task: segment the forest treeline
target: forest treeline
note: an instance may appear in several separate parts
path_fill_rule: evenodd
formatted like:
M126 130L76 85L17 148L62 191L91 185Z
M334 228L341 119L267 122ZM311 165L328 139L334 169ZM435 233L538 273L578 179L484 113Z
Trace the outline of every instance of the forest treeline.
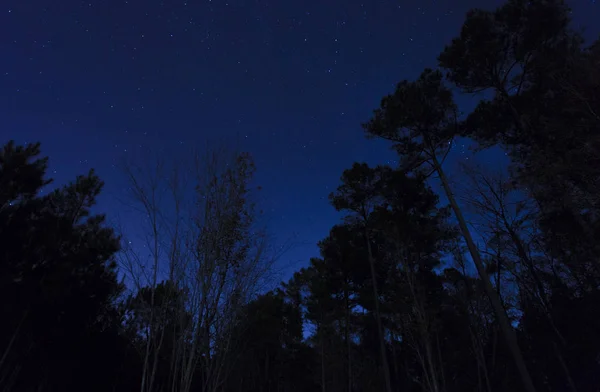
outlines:
M0 380L0 391L287 392L425 391L430 392L600 391L600 40L588 45L571 25L569 8L560 0L511 0L495 11L471 10L459 34L445 47L435 68L425 69L417 80L401 81L363 126L367 137L385 139L399 155L399 166L371 166L358 162L344 172L329 201L344 217L319 244L320 255L275 289L264 292L275 260L266 233L259 224L252 196L254 166L250 155L215 151L194 157L184 165L154 164L127 168L133 207L141 212L147 241L143 253L92 210L103 184L94 172L76 178L73 182L44 195L39 190L50 185L40 145L7 143L0 152ZM457 137L469 138L482 150L498 145L510 156L510 171L506 176L472 166L452 175L462 181L449 181L443 162ZM471 113L462 115L453 98L457 92L486 96ZM431 189L433 181L441 184L440 196Z

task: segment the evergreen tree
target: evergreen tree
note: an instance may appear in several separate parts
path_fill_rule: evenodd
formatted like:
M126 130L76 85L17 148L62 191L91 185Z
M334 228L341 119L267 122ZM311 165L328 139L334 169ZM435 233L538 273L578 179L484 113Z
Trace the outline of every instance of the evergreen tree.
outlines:
M456 218L478 273L481 278L508 346L512 352L517 369L521 375L527 391L534 392L535 388L518 344L515 332L510 324L508 317L497 294L494 290L484 266L480 253L476 246L461 210L451 188L442 166L443 160L448 153L453 139L458 133L457 109L450 90L445 86L441 72L426 69L415 82L402 81L398 84L395 92L382 100L380 109L376 110L373 117L364 127L368 135L379 137L394 142L393 148L400 154L403 170L421 170L426 165L438 175Z
M105 226L105 216L91 214L90 210L94 204L103 184L93 171L85 176L79 176L75 181L44 196L40 195L41 188L51 182L44 178L48 160L40 157L40 144L18 146L11 141L0 151L0 183L2 187L2 206L0 212L0 291L3 298L11 298L1 304L5 322L0 327L0 385L7 390L42 390L59 391L91 388L89 378L99 380L92 388L109 388L115 380L115 368L108 362L115 353L124 349L119 346L120 338L111 324L119 321L112 305L123 288L117 281L114 255L119 249L119 240L111 229ZM106 352L104 344L116 346L116 352Z

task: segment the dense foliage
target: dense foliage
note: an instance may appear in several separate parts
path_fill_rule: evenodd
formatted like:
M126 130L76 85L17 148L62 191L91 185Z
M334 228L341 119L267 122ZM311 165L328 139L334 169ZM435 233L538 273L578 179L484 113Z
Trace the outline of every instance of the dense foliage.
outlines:
M600 40L588 46L570 26L569 9L561 0L510 0L496 11L470 11L460 33L440 54L438 69L426 69L416 81L401 81L364 125L367 136L385 139L400 156L398 168L357 163L343 173L336 190L330 196L331 206L346 215L319 244L320 255L272 292L260 292L266 250L255 227L249 185L254 168L249 156L240 153L221 170L215 155L208 159L203 183L195 184L194 213L187 213L179 197L170 212L180 214L167 229L135 171L129 172L137 196L148 216L156 250L148 265L122 272L139 284L128 293L118 278L117 256L136 261L102 216L91 212L103 184L93 171L44 196L40 191L52 182L46 178L48 158L41 158L39 144L19 146L10 141L0 152L0 312L0 391L224 391L228 392L477 391L600 391L600 134ZM500 145L511 157L510 177L503 178L471 166L460 177L469 186L462 198L446 177L443 164L455 137L469 137L482 149ZM462 118L454 101L453 86L467 93L490 91L473 112ZM444 195L436 195L430 182L440 180ZM475 242L465 216L478 226Z

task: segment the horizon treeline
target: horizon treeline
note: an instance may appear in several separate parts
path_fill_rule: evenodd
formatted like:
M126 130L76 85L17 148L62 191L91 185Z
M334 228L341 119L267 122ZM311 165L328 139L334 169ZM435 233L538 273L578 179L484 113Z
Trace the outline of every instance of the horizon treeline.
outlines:
M397 166L356 164L344 171L329 198L332 206L345 216L318 245L321 254L270 291L276 255L255 203L254 163L250 154L215 149L174 162L159 160L123 167L131 192L131 207L141 213L146 245L143 254L93 209L104 182L92 171L43 196L40 190L51 183L40 144L18 145L10 141L0 151L0 294L2 298L0 332L0 391L35 392L71 391L210 392L368 392L372 391L479 392L600 392L600 39L588 44L572 27L569 7L561 0L511 0L494 11L470 10L459 35L444 48L435 67L425 69L416 80L401 80L363 125L366 137L386 140L399 157ZM458 137L471 139L480 151L496 146L504 149L511 161L508 173L465 164L449 181L444 161ZM486 93L472 112L462 116L452 91L468 94ZM439 195L431 187L433 181L441 185Z

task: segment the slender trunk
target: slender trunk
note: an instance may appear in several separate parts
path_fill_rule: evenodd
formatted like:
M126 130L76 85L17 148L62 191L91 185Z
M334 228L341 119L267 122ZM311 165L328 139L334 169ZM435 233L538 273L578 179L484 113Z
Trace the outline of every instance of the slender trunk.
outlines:
M398 362L396 348L396 337L394 333L392 341L392 358L394 370L395 380L398 384L400 379Z
M569 387L569 389L573 392L577 392L577 388L564 359L557 344L553 341L553 347L554 349L560 364L564 371L567 379L567 383Z
M550 307L543 284L536 270L532 260L529 256L521 239L517 232L510 226L507 219L503 216L504 225L516 247L517 247L517 252L528 268L537 289L540 302L544 309L544 313L549 324L553 331L555 336L563 346L566 344L564 338L558 329L550 312ZM552 341L554 350L558 360L565 374L571 392L577 392L577 389L573 380L569 369L556 342Z
M201 337L201 321L198 322L196 326L195 331L192 329L193 333L191 345L189 349L189 356L186 362L182 364L182 373L180 390L184 392L188 392L191 386L191 382L193 374L194 368L197 362L196 351L197 351L198 341ZM200 320L203 316L203 310L199 316Z
M228 373L230 369L225 369L228 364L228 358L233 338L231 330L228 329L225 335L226 343L222 349L216 364L216 373L213 378L213 386L212 390L216 391L220 389L226 378L223 376L223 372Z
M467 308L468 306L467 314L471 314L476 317L477 323L474 327L474 322L469 318L468 319L471 342L475 354L475 358L477 362L478 370L478 379L482 378L479 374L483 372L487 392L492 392L488 371L487 363L482 343L476 328L481 320L473 305L472 301L473 295L470 284L466 277L466 273L463 262L463 275L467 292ZM495 357L495 342L493 345L493 357Z
M150 311L150 319L147 339L144 360L141 387L140 386L141 392L152 391L153 387L153 380L154 374L149 375L151 379L147 382L149 367L150 352L150 348L153 342L155 333L156 326L154 325L155 319L155 295L158 277L159 249L158 228L156 212L153 209L151 214L152 224L153 252L153 274L151 290ZM155 205L154 200L154 192L151 193L153 205Z
M140 390L141 392L145 392L146 388L147 388L146 383L147 376L148 370L148 365L150 353L150 344L152 333L150 325L148 328L148 332L144 357L144 358L141 383ZM151 318L151 323L152 321L152 316Z
M270 390L270 386L269 369L269 359L268 350L266 353L264 367L265 365L265 371L264 375L265 379L265 385L267 386L267 390L271 391Z
M496 258L497 259L497 263L496 284L496 292L497 292L500 303L504 306L501 289L501 282L502 264L502 260L500 256L500 254L498 254Z
M324 347L324 340L321 332L320 342L321 350L321 390L322 392L326 392L325 373L325 368Z
M379 337L381 361L384 373L384 379L387 392L392 392L389 368L387 359L386 350L380 311L379 306L379 299L374 259L373 257L371 244L367 229L365 229L365 234L367 245L368 255L371 273L374 298L375 314Z
M183 334L183 327L180 332L177 330L177 323L174 328L171 357L170 376L171 386L170 388L171 392L176 392L177 379L179 374L180 358L180 342L182 339L179 334ZM179 320L182 315L178 315Z
M15 341L20 332L21 328L21 327L29 312L29 308L24 312L23 316L19 322L5 350L0 361L0 369L2 369L2 367L8 356L9 352L10 352Z
M492 392L492 390L487 370L487 366L485 356L482 345L478 336L476 332L473 327L470 327L469 330L471 338L471 342L474 352L475 359L477 363L478 371L478 376L481 384L481 374L483 374L483 381L485 381L486 392Z
M439 176L446 194L456 217L474 263L490 301L498 322L499 326L502 331L509 349L512 355L526 391L529 392L535 392L536 390L524 360L518 344L516 334L510 323L507 315L498 296L491 283L478 250L473 240L465 220L451 190L447 179L440 164L434 155L433 160L435 168Z
M437 354L438 362L440 369L440 374L441 390L446 391L446 380L443 363L444 364L442 357L441 348L441 347L439 339L439 334L436 334L436 342Z
M160 338L157 346L154 351L154 355L152 367L152 370L150 374L149 390L152 390L153 388L154 383L158 366L160 350L161 350L164 338L164 333L165 333L164 329L164 325L163 324L161 330L160 334ZM164 316L163 319L164 321Z
M418 290L415 283L416 279L411 266L407 270L407 281L413 300L414 312L417 319L417 326L420 337L420 342L414 342L418 345L421 344L424 350L424 355L422 359L422 365L423 371L427 378L429 386L428 389L432 392L439 392L439 382L432 350L432 346L431 337L429 331L429 323L427 319L425 307L423 303L422 297Z
M491 369L492 375L496 375L497 356L498 336L498 332L496 327L492 326L493 331L492 350L492 358Z
M478 365L477 378L477 391L481 391L482 389L482 385L481 387L482 382L481 377L481 373Z
M347 280L344 288L345 306L345 316L344 335L346 345L347 379L347 391L350 392L352 391L352 374L351 351L351 344L349 331L350 315L349 294L347 286Z
M429 370L430 374L432 392L439 392L439 382L437 372L435 367L433 355L429 334L423 331L423 336L427 366ZM425 329L424 325L422 328Z

